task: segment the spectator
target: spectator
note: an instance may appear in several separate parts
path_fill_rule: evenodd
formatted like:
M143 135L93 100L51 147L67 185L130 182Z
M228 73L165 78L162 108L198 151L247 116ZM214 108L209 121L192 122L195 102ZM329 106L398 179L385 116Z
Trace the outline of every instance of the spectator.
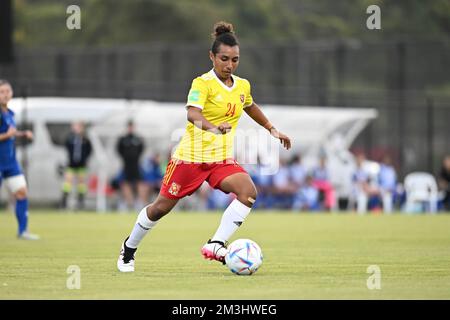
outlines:
M139 164L141 156L144 150L144 144L143 139L135 134L135 129L133 121L129 120L127 124L127 132L124 136L120 137L117 143L117 151L122 160L123 166L123 175L120 181L120 189L125 202L126 207L121 209L129 210L140 206L139 202L136 202L136 195L138 192L138 188L142 188L142 176Z
M356 156L356 169L353 175L354 198L356 199L357 213L362 214L367 213L369 200L374 196L378 196L379 192L378 188L374 183L371 178L371 172L370 168L366 164L366 159L364 154L361 153Z
M270 172L269 166L271 165L262 163L261 159L258 155L257 164L249 164L244 166L245 169L249 174L254 182L257 189L258 195L255 203L253 207L256 208L265 209L272 208L273 204L272 187L272 178L274 177L266 172Z
M312 170L313 183L316 188L323 194L324 198L324 206L326 210L334 210L336 207L336 201L334 189L329 179L329 175L328 170L326 163L326 157L321 155L319 162L319 166L318 166Z
M151 198L153 194L157 194L159 191L161 183L163 177L163 173L161 167L161 158L159 153L156 153L155 155L145 161L143 165L143 187L141 188L140 201L144 203L149 202L149 198Z
M290 173L291 179L294 184L297 188L297 189L301 187L304 183L307 175L307 171L303 164L302 163L301 155L297 153L291 160L290 165L289 170L290 168Z
M69 196L72 191L72 187L75 181L77 186L77 209L83 209L85 204L85 196L87 191L86 176L87 169L86 169L88 160L92 152L92 145L85 133L85 126L83 122L74 122L71 126L71 131L65 141L65 147L68 157L68 163L64 175L64 182L62 188L62 193L61 206L63 209L67 209Z
M442 165L438 178L438 182L440 190L443 192L443 198L442 202L443 206L443 210L450 211L450 155L446 155L444 159Z
M312 176L307 176L303 185L297 192L294 199L293 208L295 210L304 210L315 211L320 210L319 191L314 185L314 181Z
M234 198L233 194L228 194L224 193L219 190L215 189L213 189L208 186L209 191L207 199L207 208L210 210L222 210L229 206L229 204L233 201L235 197Z
M378 180L379 190L383 206L383 211L386 213L392 213L394 201L394 197L396 192L397 178L396 172L392 164L391 158L387 155L385 155L382 161L380 166L380 170L378 176Z
M273 179L273 194L274 200L276 205L282 208L290 208L292 205L293 196L297 190L296 186L292 182L290 178L290 171L286 160L281 158L280 161L278 171L274 174Z
M355 159L356 161L356 168L353 174L354 197L356 201L356 208L358 213L362 214L366 212L367 208L369 189L369 174L365 171L363 166L365 159L365 155L361 153L361 154L356 155Z

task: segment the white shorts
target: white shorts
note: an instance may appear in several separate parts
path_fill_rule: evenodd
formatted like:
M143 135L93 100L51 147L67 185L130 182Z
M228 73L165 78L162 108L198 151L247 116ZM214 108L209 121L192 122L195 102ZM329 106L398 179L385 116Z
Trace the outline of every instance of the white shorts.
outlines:
M26 187L27 186L25 178L23 174L22 174L20 175L19 175L7 178L3 181L5 181L5 185L10 192L14 194L22 188Z

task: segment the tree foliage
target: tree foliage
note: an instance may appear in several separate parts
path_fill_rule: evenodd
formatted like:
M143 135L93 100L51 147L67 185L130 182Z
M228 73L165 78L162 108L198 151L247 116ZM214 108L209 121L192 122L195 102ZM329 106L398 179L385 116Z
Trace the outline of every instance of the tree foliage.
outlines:
M100 46L123 45L154 42L209 42L213 24L219 20L226 20L233 23L241 40L260 42L285 42L309 39L349 38L370 39L383 39L405 37L414 39L419 38L450 37L450 2L446 0L390 0L344 0L340 1L324 0L248 0L244 1L234 0L128 0L15 0L15 32L14 37L17 44L24 46L63 45L90 46ZM71 31L66 28L66 7L71 4L78 4L81 9L82 30ZM380 5L382 30L371 31L366 28L366 8L372 4Z

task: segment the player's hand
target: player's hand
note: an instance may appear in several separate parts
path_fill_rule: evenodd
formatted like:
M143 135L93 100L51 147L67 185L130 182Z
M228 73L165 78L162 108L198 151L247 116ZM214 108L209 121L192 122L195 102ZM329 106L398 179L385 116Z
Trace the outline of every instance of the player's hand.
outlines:
M30 140L32 140L34 137L33 132L29 130L25 130L27 131L24 131L24 137L25 137Z
M285 149L286 148L288 151L291 147L291 141L289 137L282 133L277 130L278 129L273 128L270 130L270 134L274 137L280 140L280 143L282 143Z
M231 131L232 127L229 123L225 122L220 124L219 125L217 128L220 132L221 134L225 134Z

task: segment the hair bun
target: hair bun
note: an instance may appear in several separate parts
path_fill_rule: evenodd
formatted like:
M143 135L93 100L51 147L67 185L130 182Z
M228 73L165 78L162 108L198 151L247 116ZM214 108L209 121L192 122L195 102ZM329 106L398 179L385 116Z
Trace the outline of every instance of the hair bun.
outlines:
M214 26L214 33L211 35L215 38L216 38L222 34L227 33L234 33L233 25L230 23L225 22L223 21L219 21L221 22L217 22Z

